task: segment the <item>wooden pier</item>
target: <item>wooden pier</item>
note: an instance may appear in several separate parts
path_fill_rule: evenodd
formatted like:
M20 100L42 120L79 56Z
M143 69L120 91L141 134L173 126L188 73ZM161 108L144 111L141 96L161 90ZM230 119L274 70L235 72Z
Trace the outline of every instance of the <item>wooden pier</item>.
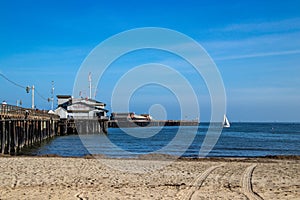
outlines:
M27 109L15 106L4 104L0 105L0 154L16 154L20 152L22 148L26 147L30 147L38 143L40 144L43 140L51 138L60 133L59 121L59 117L57 115L49 114L45 111L31 109Z
M141 127L164 126L199 126L197 121L167 120L110 120L106 117L102 118L82 119L60 119L58 115L50 114L45 111L31 109L27 109L15 106L5 104L0 106L0 154L8 154L12 155L17 154L25 147L29 148L36 145L40 145L43 141L51 138L55 136L74 134L97 134L102 133L107 134L107 128L132 127Z
M10 105L2 104L0 107L0 154L8 154L12 155L17 154L25 147L29 148L42 143L42 142L55 136L74 134L84 134L107 133L108 118L102 119L67 119L61 120L58 115L50 114L45 111L32 109L28 109Z

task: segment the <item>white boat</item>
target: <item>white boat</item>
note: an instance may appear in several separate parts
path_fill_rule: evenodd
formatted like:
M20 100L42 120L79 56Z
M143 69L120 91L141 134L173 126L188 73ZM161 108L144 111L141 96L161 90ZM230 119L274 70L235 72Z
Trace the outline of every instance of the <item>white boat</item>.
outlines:
M223 127L225 128L229 128L230 126L230 124L225 114L224 116Z

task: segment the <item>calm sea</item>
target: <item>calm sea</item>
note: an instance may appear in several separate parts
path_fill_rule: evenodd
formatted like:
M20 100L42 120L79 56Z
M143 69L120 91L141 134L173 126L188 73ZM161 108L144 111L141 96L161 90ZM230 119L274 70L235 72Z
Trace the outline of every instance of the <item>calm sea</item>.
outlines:
M176 137L179 127L165 127L131 128L121 129L113 128L108 130L108 135L84 135L80 136L76 135L63 136L57 137L31 153L36 155L55 154L62 156L84 156L90 154L103 154L109 157L134 157L141 154L158 153L162 153L172 155L188 157L198 157L200 149L207 134L208 124L199 124L199 127L181 127L181 133L187 137ZM217 142L207 156L212 157L251 157L273 155L300 155L300 123L232 123L230 128L224 128Z

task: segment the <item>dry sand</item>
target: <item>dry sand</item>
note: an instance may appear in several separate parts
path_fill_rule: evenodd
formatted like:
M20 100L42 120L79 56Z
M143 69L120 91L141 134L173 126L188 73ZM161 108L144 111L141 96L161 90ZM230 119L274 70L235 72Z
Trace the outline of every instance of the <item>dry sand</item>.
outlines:
M112 159L61 158L57 157L0 157L0 199L123 199L251 199L300 199L300 159L270 159L265 158L253 159L215 159L181 160L174 162L154 160ZM130 171L119 171L117 167L123 167ZM144 168L144 173L136 173L140 171ZM155 168L162 165L160 169Z

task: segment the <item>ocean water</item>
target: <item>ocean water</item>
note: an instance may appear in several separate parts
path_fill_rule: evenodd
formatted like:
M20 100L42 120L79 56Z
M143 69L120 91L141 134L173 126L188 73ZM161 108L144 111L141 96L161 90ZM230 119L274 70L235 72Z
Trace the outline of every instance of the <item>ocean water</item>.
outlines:
M198 157L205 154L199 154L201 147L207 147L207 143L204 144L204 140L208 133L208 123L204 123L196 127L166 127L130 128L123 129L113 128L108 130L108 135L93 134L89 135L70 135L57 137L35 150L32 154L37 155L55 154L61 156L84 156L90 154L102 154L108 157L134 157L145 154L166 154L187 157ZM300 155L300 123L232 123L230 128L224 128L221 133L216 143L213 147L206 156L211 157L252 157L274 155Z

